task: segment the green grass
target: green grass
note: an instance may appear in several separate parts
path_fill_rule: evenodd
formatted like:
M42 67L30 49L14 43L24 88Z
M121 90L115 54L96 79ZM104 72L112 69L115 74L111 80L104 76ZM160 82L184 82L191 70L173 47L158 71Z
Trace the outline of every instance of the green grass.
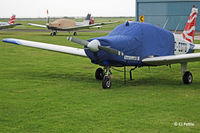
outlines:
M165 66L149 68L145 67L137 69L133 72L134 81L128 81L126 85L123 84L123 73L112 70L112 89L103 90L101 86L101 81L96 81L94 77L94 72L99 66L92 64L89 59L70 55L26 47L9 44L1 42L0 49L0 132L4 133L29 132L36 132L47 133L51 132L76 133L126 133L149 132L153 133L162 132L162 133L171 132L185 133L188 132L193 133L200 131L200 67L200 62L189 63L188 69L193 73L193 85L184 85L181 78L180 65L172 65L171 69ZM76 47L82 47L78 45L65 40L68 33L61 33L57 36L51 37L48 32L26 32L0 31L0 39L5 38L12 37L30 40L57 44ZM106 35L106 33L79 33L78 38L87 39L94 37ZM195 126L174 126L174 122L190 122L195 124Z

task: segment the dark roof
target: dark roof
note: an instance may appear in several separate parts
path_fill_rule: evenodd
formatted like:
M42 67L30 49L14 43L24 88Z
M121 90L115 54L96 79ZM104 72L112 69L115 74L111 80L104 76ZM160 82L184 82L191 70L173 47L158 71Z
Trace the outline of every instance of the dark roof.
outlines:
M136 2L198 2L199 1L200 3L200 0L136 0Z

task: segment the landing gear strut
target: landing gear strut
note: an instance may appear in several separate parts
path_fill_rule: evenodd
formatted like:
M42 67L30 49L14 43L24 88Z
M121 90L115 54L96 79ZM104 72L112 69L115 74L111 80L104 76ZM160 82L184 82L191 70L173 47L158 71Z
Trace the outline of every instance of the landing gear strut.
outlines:
M130 76L130 80L133 80L132 75L132 71L134 71L137 67L137 66L133 68L129 71Z
M111 74L110 70L110 66L105 66L105 72L102 82L102 87L105 89L111 88L111 81L110 72Z
M192 74L191 72L187 71L187 63L182 63L181 66L182 75L182 79L184 84L191 84L193 79Z

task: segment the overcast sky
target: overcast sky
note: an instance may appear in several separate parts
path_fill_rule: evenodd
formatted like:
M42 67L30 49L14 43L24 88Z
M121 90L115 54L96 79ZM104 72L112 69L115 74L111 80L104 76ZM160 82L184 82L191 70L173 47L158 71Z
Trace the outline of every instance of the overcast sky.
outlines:
M48 8L49 12L49 15L52 16L86 16L87 13L91 13L94 16L135 16L135 0L5 0L1 2L0 15L1 19L3 17L9 17L13 14L16 14L17 17L46 17L46 11Z

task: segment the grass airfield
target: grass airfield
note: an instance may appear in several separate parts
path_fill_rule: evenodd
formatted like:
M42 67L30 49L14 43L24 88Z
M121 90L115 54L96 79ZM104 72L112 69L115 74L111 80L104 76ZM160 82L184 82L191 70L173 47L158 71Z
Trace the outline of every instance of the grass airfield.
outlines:
M149 132L153 133L162 132L194 133L200 131L200 62L189 63L188 68L193 74L193 84L189 85L183 85L182 80L181 73L179 64L174 65L170 68L166 66L147 68L149 67L145 67L137 69L133 72L134 81L128 81L124 86L123 77L123 73L111 69L112 73L112 89L103 90L101 86L101 81L96 81L94 75L95 71L99 66L92 64L89 59L55 52L8 44L1 42L0 49L0 132L4 133L17 132L39 132L88 133L137 133ZM49 36L49 32L33 32L9 30L2 30L0 33L0 39L7 38L16 38L42 42L82 48L80 45L67 41L66 37L73 34L63 32L54 37ZM78 32L77 38L85 39L107 35L109 33ZM98 30L111 30L114 26L108 26ZM194 125L187 126L183 123L193 123ZM17 27L13 29L23 29L23 27ZM129 79L129 72L126 77ZM124 68L116 68L122 70ZM196 43L200 43L198 40Z

